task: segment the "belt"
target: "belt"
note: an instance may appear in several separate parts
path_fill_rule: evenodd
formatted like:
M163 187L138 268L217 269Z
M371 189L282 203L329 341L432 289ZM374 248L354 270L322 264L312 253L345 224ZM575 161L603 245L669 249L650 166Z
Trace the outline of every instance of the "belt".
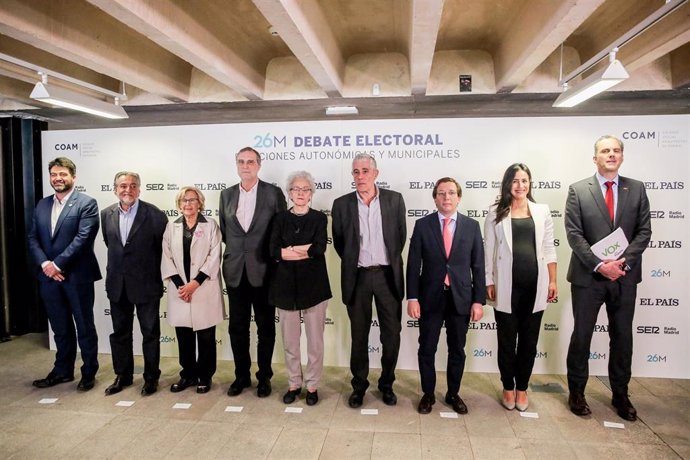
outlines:
M382 271L388 268L390 266L386 265L374 265L372 266L362 266L358 267L358 269L368 271Z

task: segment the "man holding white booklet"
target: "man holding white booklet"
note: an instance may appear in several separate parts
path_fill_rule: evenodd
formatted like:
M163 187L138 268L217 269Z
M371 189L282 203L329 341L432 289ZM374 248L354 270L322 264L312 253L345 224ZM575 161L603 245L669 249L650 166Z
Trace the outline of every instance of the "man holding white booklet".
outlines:
M617 175L623 160L623 142L615 137L608 135L597 139L593 160L597 168L597 174L570 185L565 210L565 226L572 253L567 278L571 285L574 326L567 357L567 366L570 410L578 416L591 415L584 393L589 373L588 362L592 336L601 305L605 303L609 322L610 349L608 370L612 393L612 403L619 416L629 421L636 421L637 413L628 397L628 384L630 380L633 344L633 323L637 286L642 277L642 254L651 239L650 208L643 182Z

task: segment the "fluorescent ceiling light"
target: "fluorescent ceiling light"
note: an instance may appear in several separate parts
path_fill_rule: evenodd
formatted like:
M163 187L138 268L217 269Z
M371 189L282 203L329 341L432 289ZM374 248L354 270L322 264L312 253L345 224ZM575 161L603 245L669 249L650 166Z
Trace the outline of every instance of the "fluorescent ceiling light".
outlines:
M326 108L326 115L330 116L337 115L358 115L358 110L356 106L333 106Z
M103 101L92 97L57 86L48 83L38 82L35 86L30 96L33 99L58 106L76 110L111 119L121 119L128 118L127 114L121 106Z
M572 87L563 92L554 103L552 107L572 107L612 87L629 78L629 75L619 60L613 60L603 71L599 71L594 73Z

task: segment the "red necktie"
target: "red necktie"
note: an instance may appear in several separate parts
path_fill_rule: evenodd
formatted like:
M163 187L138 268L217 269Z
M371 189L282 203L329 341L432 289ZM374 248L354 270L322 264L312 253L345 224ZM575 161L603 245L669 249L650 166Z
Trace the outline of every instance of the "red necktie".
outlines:
M614 181L608 181L604 184L608 187L605 196L605 200L609 213L612 222L614 222L614 200L613 189Z
M449 258L452 245L452 237L449 224L450 224L451 220L450 218L444 218L443 221L443 232L442 230L443 236L444 246L447 258ZM444 283L446 286L450 286L450 282L448 274L445 275Z

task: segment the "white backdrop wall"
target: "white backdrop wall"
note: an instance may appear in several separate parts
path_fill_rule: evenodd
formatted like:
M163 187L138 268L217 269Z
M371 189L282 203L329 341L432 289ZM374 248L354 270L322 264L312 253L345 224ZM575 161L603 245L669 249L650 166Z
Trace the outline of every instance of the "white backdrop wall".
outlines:
M112 186L114 173L123 169L142 174L142 199L158 205L173 221L178 215L173 199L181 186L194 184L205 192L209 214L216 218L220 191L238 181L233 155L243 146L254 146L263 156L260 178L283 187L290 171L308 170L318 183L312 206L329 214L333 199L354 189L350 175L351 157L365 151L376 156L380 171L378 185L403 193L407 208L408 239L416 219L435 209L430 190L438 177L453 176L464 186L459 210L483 223L486 208L495 200L504 170L514 162L524 162L532 169L534 197L550 206L554 220L558 254L559 298L545 312L535 367L535 373L565 373L565 357L572 327L570 287L565 278L570 254L563 223L564 204L569 183L594 174L593 143L602 134L614 134L625 141L625 160L620 174L645 181L651 203L653 238L644 256L643 282L639 286L636 312L633 375L690 378L689 337L690 314L688 292L688 200L690 116L633 116L619 117L503 118L479 119L371 120L213 125L50 131L43 134L43 170L47 177L47 163L56 156L67 156L77 163L77 188L97 199L101 209L117 201ZM325 365L349 366L349 319L340 298L339 257L329 245L327 259L333 295L327 313ZM494 310L486 306L484 319L471 326L466 350L468 371L497 372ZM591 349L590 368L593 375L606 375L608 356L607 315L602 307ZM110 352L108 336L113 330L102 280L96 286L95 310L100 352ZM403 334L398 367L416 370L418 325L403 312ZM170 356L178 353L174 329L165 322L166 298L161 301L162 354ZM232 360L226 321L216 329L220 360ZM371 366L380 366L379 328L374 318L370 341ZM99 234L95 247L104 276L106 264L105 247ZM445 368L446 346L442 338L437 356L437 366ZM274 361L282 361L281 337L277 338ZM140 353L140 336L135 340L135 352ZM45 194L53 193L46 179Z

